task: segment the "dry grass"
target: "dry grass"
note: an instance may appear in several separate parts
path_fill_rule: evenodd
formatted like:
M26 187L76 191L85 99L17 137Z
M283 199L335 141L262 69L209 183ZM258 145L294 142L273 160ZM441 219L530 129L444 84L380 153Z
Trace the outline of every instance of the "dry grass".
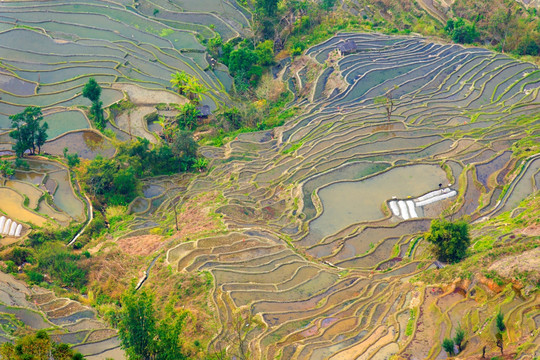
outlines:
M198 196L188 199L181 207L178 212L177 222L179 231L178 231L170 238L174 240L187 238L191 235L191 238L198 237L202 234L215 232L224 226L221 221L214 213L216 205L222 200L219 200L220 194L216 191L212 192L204 193Z
M120 249L127 254L137 256L135 255L145 256L149 255L155 252L160 247L163 242L163 237L158 235L143 235L141 236L135 236L131 237L123 238L117 241L117 243Z
M96 293L103 292L114 298L118 299L128 286L132 280L140 277L146 266L145 262L139 258L127 255L118 248L113 248L109 247L99 252L98 256L94 256L85 261L89 269L89 282L92 288L99 288L99 291L95 291Z
M268 73L262 76L260 83L256 90L256 94L259 99L265 99L269 102L276 102L285 89L285 84L278 79L273 78L272 74Z

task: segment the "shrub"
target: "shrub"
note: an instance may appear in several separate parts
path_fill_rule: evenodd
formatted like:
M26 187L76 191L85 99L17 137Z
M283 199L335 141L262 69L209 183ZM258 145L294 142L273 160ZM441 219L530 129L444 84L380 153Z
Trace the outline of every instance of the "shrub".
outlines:
M47 272L58 285L71 287L79 290L86 284L88 271L79 264L80 256L69 252L66 248L59 244L55 244L55 245L42 249L38 256L38 268L44 272Z
M451 339L445 338L442 343L442 346L445 352L447 352L448 356L453 356L454 354L454 341Z
M506 329L506 327L504 323L504 316L502 312L500 310L496 316L496 326L499 332L504 332Z
M35 284L39 284L44 281L44 277L41 273L34 270L29 270L27 273L28 277L30 282Z
M453 339L459 350L460 353L462 351L462 347L465 335L465 333L461 326L462 325L458 325L454 339Z

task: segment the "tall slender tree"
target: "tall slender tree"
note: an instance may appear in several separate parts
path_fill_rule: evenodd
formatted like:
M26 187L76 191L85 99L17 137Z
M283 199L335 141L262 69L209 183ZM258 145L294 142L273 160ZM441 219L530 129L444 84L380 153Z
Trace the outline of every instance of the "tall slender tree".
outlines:
M101 130L105 128L106 123L106 119L104 118L102 106L102 101L100 101L100 97L102 90L100 86L95 80L94 78L90 78L83 88L82 95L87 98L93 103L90 110L90 114L93 119L95 124L97 128Z

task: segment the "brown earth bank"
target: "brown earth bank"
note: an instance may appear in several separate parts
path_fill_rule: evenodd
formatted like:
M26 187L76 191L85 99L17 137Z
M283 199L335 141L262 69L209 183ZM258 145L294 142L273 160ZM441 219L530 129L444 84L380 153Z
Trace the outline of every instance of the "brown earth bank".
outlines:
M528 251L526 251L519 255L510 255L494 262L489 268L490 271L494 271L504 278L511 278L517 274L522 273L526 273L532 282L540 283L540 247Z

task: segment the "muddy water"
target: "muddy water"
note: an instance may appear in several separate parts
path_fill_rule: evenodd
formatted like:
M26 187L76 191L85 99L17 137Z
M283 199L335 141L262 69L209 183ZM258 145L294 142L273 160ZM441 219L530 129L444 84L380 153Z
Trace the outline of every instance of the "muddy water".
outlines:
M0 209L10 218L14 220L19 221L29 222L39 226L46 224L46 219L28 210L23 207L23 197L15 191L8 188L0 188Z
M539 171L540 167L540 159L536 159L531 163L529 167L523 175L523 176L516 185L509 196L506 202L499 212L499 213L510 210L517 206L521 201L531 194L534 190L534 178L535 174Z
M53 199L55 205L72 217L79 221L83 221L85 217L84 206L81 200L76 197L71 186L68 172L64 170L49 173L49 178L56 181L58 185L58 187L54 194Z
M353 182L342 182L336 183L320 190L318 194L323 205L323 213L309 225L312 233L322 238L355 223L379 219L385 217L381 209L385 201L395 196L400 198L415 197L437 188L440 183L447 184L448 180L445 173L439 166L421 164L395 168L382 174L365 180Z

